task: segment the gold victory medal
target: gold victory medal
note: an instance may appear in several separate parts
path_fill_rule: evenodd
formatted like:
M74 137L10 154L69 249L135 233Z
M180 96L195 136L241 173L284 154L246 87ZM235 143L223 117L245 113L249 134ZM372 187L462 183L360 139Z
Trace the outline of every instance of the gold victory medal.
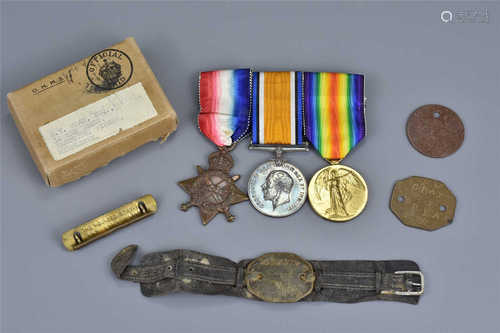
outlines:
M317 214L326 219L336 222L346 222L358 216L363 210L366 205L368 197L368 191L366 183L362 176L358 172L351 168L344 165L331 165L321 169L314 174L309 184L308 191L308 195L311 206Z

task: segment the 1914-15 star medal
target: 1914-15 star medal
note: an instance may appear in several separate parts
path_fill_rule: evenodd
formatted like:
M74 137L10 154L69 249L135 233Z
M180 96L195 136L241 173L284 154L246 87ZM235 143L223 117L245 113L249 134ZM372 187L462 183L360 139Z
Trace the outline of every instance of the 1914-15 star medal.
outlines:
M244 201L248 200L247 195L238 188L234 183L241 177L238 175L230 176L229 172L233 165L233 159L225 149L222 149L209 155L209 168L206 170L197 165L198 176L178 182L178 184L191 196L191 200L181 205L181 209L186 212L190 207L195 206L199 208L200 216L203 224L206 225L219 213L224 214L228 222L232 222L236 219L230 212L230 206Z

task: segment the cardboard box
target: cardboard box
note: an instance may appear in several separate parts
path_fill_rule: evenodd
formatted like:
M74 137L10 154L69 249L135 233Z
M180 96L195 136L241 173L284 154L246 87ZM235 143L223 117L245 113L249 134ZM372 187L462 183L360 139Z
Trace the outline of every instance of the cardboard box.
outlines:
M148 142L160 139L165 140L177 127L177 116L147 62L133 38L128 38L124 41L110 47L7 95L10 110L20 133L46 183L52 188L74 181L100 167Z

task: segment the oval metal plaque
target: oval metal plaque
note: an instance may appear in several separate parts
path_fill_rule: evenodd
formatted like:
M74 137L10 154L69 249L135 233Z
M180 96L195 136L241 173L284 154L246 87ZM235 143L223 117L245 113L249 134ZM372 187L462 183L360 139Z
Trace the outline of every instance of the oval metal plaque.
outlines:
M268 253L259 257L254 260L247 266L245 280L247 288L252 294L262 300L269 302L283 302L285 303L296 302L310 294L313 289L315 278L313 267L309 262L294 254L290 253Z

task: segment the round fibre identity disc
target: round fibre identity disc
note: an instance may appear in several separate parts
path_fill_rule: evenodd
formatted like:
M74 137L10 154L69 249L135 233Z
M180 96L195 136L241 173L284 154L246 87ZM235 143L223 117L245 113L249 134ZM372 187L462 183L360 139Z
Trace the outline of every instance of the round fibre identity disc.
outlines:
M464 140L464 126L459 116L453 111L445 106L434 104L428 104L420 107L413 112L408 119L406 129L408 138L411 144L416 150L425 155L430 157L437 158L449 156L460 148Z

